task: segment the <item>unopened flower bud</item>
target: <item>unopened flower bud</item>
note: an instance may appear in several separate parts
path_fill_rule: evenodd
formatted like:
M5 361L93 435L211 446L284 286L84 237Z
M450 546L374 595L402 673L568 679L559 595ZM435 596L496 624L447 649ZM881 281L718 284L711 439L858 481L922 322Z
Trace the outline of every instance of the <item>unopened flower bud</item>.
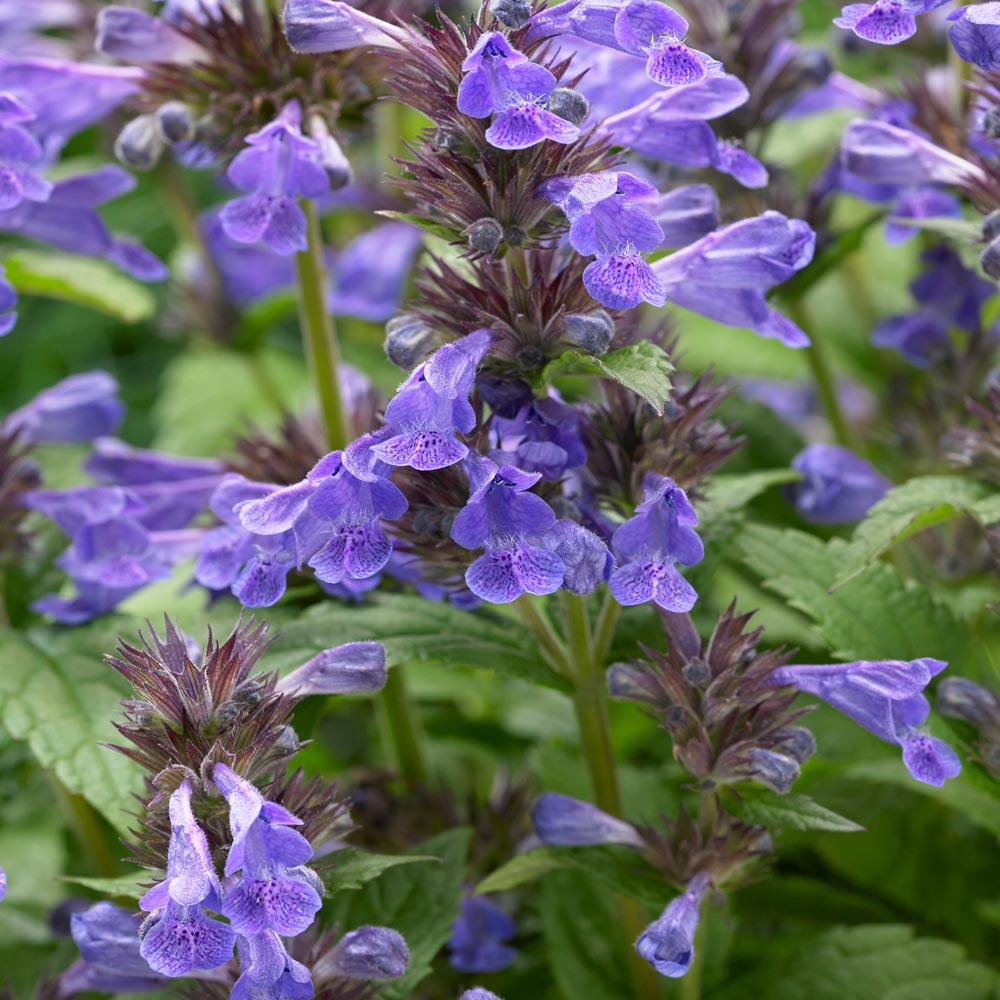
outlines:
M622 843L641 847L642 840L636 829L630 824L609 815L590 803L560 794L546 793L539 798L531 815L536 834L544 843L555 846L589 846L610 843Z
M195 121L188 106L179 101L169 101L158 108L155 114L155 120L158 131L165 141L169 143L176 143L187 142L193 139L195 135Z
M987 275L995 280L1000 280L1000 238L991 241L982 253L980 257L980 266Z
M504 230L503 237L504 242L510 247L520 247L524 245L527 240L527 233L519 227L512 226Z
M995 241L1000 234L1000 208L987 215L983 221L982 228L982 234L984 241L991 243Z
M353 176L351 166L342 148L330 131L325 119L319 114L309 115L308 128L309 136L316 141L320 148L321 163L327 172L332 190L340 190L351 182Z
M680 705L671 705L666 711L664 716L667 726L678 726L683 724L687 715L686 709Z
M528 344L521 347L517 354L517 362L522 366L526 368L540 368L546 363L547 359L544 353L538 346Z
M469 245L474 250L481 253L492 255L499 247L503 239L504 234L501 225L495 219L486 217L478 220L463 231L463 235L467 236Z
M757 782L781 794L787 793L800 774L799 763L791 756L760 748L754 748L749 751L745 768L741 769L741 776Z
M531 5L527 0L491 0L488 11L498 20L506 26L515 29L523 27L530 17L532 12Z
M156 125L154 116L150 114L143 114L128 122L118 135L114 148L116 157L127 166L142 170L152 169L158 162L165 148L165 143Z
M345 935L336 946L331 955L333 973L347 978L380 981L397 979L405 972L409 957L409 951L405 941L399 933L386 927L366 926L352 931Z
M548 110L558 117L578 126L587 116L589 112L589 102L580 92L570 88L562 87L553 90L548 99L547 104Z
M386 683L386 659L384 646L377 642L352 642L321 652L278 682L276 691L300 697L316 694L348 694L367 693L380 690Z
M793 726L783 730L778 734L781 738L780 750L795 759L799 764L803 763L816 752L816 741L812 731L805 727Z
M798 54L797 61L802 81L817 85L824 83L833 71L833 65L829 55L821 48L804 49Z
M1000 725L1000 698L994 693L970 680L960 677L950 677L942 680L937 692L937 709L943 716L965 720L978 728L988 724Z
M598 355L606 353L614 336L614 323L610 315L602 309L583 314L570 314L565 317L565 332L562 339L589 354Z
M406 314L391 318L386 325L386 333L384 348L387 357L392 363L405 370L411 370L424 360L437 347L437 338L431 327L422 320L412 315Z
M693 685L700 687L707 683L711 676L708 666L702 659L697 658L688 662L684 667L682 672L686 680Z

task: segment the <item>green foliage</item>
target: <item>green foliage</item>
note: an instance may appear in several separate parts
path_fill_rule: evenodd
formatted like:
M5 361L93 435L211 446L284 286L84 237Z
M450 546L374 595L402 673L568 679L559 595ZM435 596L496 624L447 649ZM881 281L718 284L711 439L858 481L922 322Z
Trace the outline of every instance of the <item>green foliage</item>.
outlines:
M71 630L37 628L24 633L0 630L0 721L14 737L26 740L37 760L52 771L65 788L84 797L118 830L126 830L130 822L126 812L136 805L131 795L143 788L139 768L123 756L99 744L115 741L117 735L110 721L119 715L119 702L129 689L101 659L102 654L114 648L114 633L109 632L107 621Z
M562 376L601 376L619 383L649 402L660 413L671 392L670 376L674 368L667 355L660 346L649 341L641 341L598 357L575 350L569 350L547 364L540 377L544 383Z
M156 306L155 297L145 286L125 275L107 261L47 251L23 250L2 260L7 276L20 294L41 296L91 308L126 323L137 323L152 317Z
M380 877L382 873L401 865L440 861L432 855L425 856L407 855L383 855L353 848L343 848L331 857L332 866L322 871L322 878L328 892L335 892L360 889L369 882Z
M763 790L742 789L728 798L727 809L743 821L772 829L817 830L840 832L857 832L865 829L853 821L821 805L808 796L796 794L781 795Z

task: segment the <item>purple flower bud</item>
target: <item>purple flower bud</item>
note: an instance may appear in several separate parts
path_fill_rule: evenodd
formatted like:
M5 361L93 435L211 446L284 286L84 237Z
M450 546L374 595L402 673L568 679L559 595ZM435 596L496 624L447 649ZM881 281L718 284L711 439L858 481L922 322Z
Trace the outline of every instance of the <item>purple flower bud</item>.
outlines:
M619 843L639 848L643 846L643 841L637 830L630 824L609 815L590 803L557 793L546 793L539 798L533 810L532 819L537 836L545 843L555 846L589 846L608 843Z
M515 29L523 27L531 16L531 4L526 0L490 0L489 12L506 26Z
M379 642L353 642L323 651L283 678L278 682L277 691L292 694L298 698L314 695L367 693L380 690L386 683L385 649Z
M168 101L159 107L155 113L156 127L166 142L173 144L178 143L189 142L195 138L195 124L193 115L189 107L180 101Z
M0 337L5 336L13 330L17 320L16 308L18 300L16 292L13 286L5 277L5 273L2 265L0 265Z
M398 932L385 927L365 926L345 934L337 944L331 956L335 973L348 978L375 981L385 981L397 979L405 972L409 957L409 950L404 939Z
M120 132L115 141L115 156L121 163L138 170L150 170L157 164L166 148L166 143L157 125L155 116L151 114L143 114L129 121Z
M0 900L1 902L6 895L7 889L7 878L4 869L0 866Z
M700 905L708 887L708 877L704 874L698 874L692 880L687 890L668 905L658 920L648 926L639 937L635 946L638 953L662 975L671 978L678 978L686 974L694 955L694 937L700 917Z
M497 220L488 217L476 221L464 230L462 234L467 237L470 248L482 254L492 255L499 247L503 240L503 228Z
M937 710L944 716L966 720L978 728L989 727L1000 728L1000 698L993 692L963 677L950 677L942 680L937 691Z
M552 91L547 100L547 107L549 111L575 125L580 125L587 116L590 109L589 103L583 94L577 90L565 87L559 87Z
M459 914L454 923L448 945L450 952L449 961L452 967L464 973L483 973L499 971L511 965L516 959L517 951L505 943L516 934L516 927L512 919L502 910L484 896L466 894L461 901Z
M284 9L284 31L290 47L297 52L314 53L337 51L359 47L390 49L403 49L401 42L409 37L406 31L344 3L327 0L288 0Z
M124 415L125 408L118 396L118 386L114 378L103 372L96 371L70 377L39 393L29 403L15 411L3 422L6 431L18 430L25 440L40 443L67 443L88 441L115 432Z
M810 758L816 752L816 741L812 731L807 728L799 726L791 726L779 731L778 735L781 739L779 746L780 750L801 764Z
M481 987L476 987L466 991L461 995L460 1000L502 1000L497 995Z
M987 2L962 7L949 14L948 20L954 22L949 29L949 37L955 50L960 57L986 71L1000 71L1000 2Z
M875 346L894 349L910 364L921 369L927 369L946 356L950 342L947 321L927 311L922 310L914 314L889 317L879 323L872 334L872 342Z
M411 370L424 360L440 345L436 333L427 323L415 316L405 314L391 318L386 325L386 333L384 348L388 360L404 370Z
M817 444L806 448L793 459L792 467L803 475L803 481L792 486L790 490L798 513L803 519L815 524L834 524L851 523L861 520L869 509L884 496L892 484L867 462L846 449L835 445Z
M752 747L745 753L745 760L738 765L735 772L737 776L754 781L780 794L786 794L800 774L799 762L792 756L759 747Z
M841 146L841 167L853 177L864 182L897 185L920 185L938 183L962 186L986 178L982 170L968 161L935 145L914 131L882 121L853 121L847 128Z
M187 63L193 62L204 53L200 47L164 20L133 8L112 5L102 8L98 14L96 48L100 53L130 62L145 63L160 63L164 62Z
M915 728L925 723L931 707L922 692L932 678L948 665L930 657L912 661L866 661L820 666L791 665L777 668L768 676L768 683L777 686L789 686L818 697L880 738L903 747L903 760L912 776L922 782L938 786L961 771L961 765L953 750L941 741L922 734Z
M614 322L611 316L603 310L598 309L585 314L569 314L564 317L565 331L562 338L565 342L589 354L598 356L607 352L614 337L615 329Z

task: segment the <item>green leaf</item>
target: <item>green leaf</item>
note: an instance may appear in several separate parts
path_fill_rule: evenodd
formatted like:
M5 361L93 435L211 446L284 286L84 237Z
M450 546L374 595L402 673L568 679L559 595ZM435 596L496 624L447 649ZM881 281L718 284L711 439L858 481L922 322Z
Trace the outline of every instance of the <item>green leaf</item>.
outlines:
M386 985L379 995L387 1000L401 1000L410 996L419 982L429 974L433 959L450 935L452 925L457 915L466 875L466 861L471 835L469 829L457 829L438 835L419 844L409 853L422 859L429 855L440 859L440 863L409 865L393 868L355 892L346 893L336 898L328 908L332 919L338 920L345 931L372 924L392 927L404 936L410 951L410 959L405 976Z
M118 738L111 721L119 715L120 701L129 689L113 670L102 662L101 655L114 647L114 635L109 633L107 621L94 625L70 630L41 628L18 634L7 630L0 634L0 721L16 739L25 739L38 761L54 772L66 788L83 796L119 830L126 830L130 819L124 812L136 806L131 794L142 790L140 768L122 755L98 744Z
M569 350L547 364L542 372L541 379L546 382L560 376L589 375L606 377L616 381L649 402L659 414L670 395L671 387L670 376L674 368L663 349L649 341L639 342L598 357L575 350Z
M700 533L711 534L731 524L747 504L772 486L795 481L802 477L795 469L786 468L727 475L717 475L710 478L707 485L708 497L697 504Z
M423 862L438 862L437 858L432 856L398 855L381 855L353 848L346 848L328 856L333 866L321 871L321 876L328 891L357 890L378 877L384 872L398 866Z
M826 543L812 535L799 531L756 524L747 526L736 540L746 566L762 577L764 586L784 597L790 605L813 618L836 659L911 659L930 656L950 662L957 671L985 677L989 668L988 653L960 619L919 582L903 580L894 568L884 563L875 564L831 593L837 569L842 565L847 544L838 538Z
M554 975L563 997L591 1000L621 1000L635 995L629 976L625 940L622 932L618 905L611 891L578 872L553 872L544 882L540 896L540 912L548 966Z
M475 894L485 894L506 891L535 880L552 871L569 867L569 862L552 848L539 848L516 855L509 861L482 879L475 888Z
M65 254L25 250L6 258L3 262L7 277L19 293L51 298L94 309L127 323L136 323L150 318L155 313L156 303L154 295L143 285L123 274L107 261Z
M942 216L923 218L889 216L885 221L907 226L916 231L921 230L933 233L957 241L967 243L979 243L982 238L982 223L964 219L959 219Z
M568 690L568 683L542 660L536 644L528 632L512 621L487 608L465 611L443 602L433 603L414 595L394 594L376 594L358 606L320 604L284 625L276 615L267 616L282 628L281 637L273 652L271 663L294 666L324 649L362 637L384 643L390 664L417 662L453 667L491 670L561 690Z
M137 900L143 896L150 885L158 881L156 873L146 869L140 869L121 876L104 878L73 876L62 876L60 881L82 886L112 898L119 897Z
M959 944L934 938L916 938L913 927L888 924L837 928L812 939L779 967L762 970L731 983L721 996L729 1000L737 1000L756 995L765 996L770 1000L986 1000L997 983L997 974L988 967L968 960Z
M265 350L252 354L216 347L198 346L171 360L163 375L163 386L153 410L155 424L159 429L153 445L158 449L179 454L214 455L223 453L238 435L254 427L266 427L277 422L282 412L300 404L307 391L307 375L303 364L296 358L274 351Z
M8 876L8 892L0 909L0 939L4 944L49 942L51 935L47 920L48 911L64 897L56 880L65 860L67 838L61 815L50 808L42 811L33 810L11 821L12 803L5 806L4 819L0 824L0 860Z
M450 243L455 241L459 235L459 231L430 221L421 215L401 212L392 210L379 210L374 213L381 217L410 224Z
M731 795L727 801L727 810L745 822L772 828L804 831L809 830L820 830L838 832L857 832L865 829L853 821L821 805L808 796L795 794L780 795L772 792L742 792L738 795Z
M850 579L894 544L933 526L968 514L986 525L1000 519L1000 491L993 485L956 476L926 476L912 479L888 492L885 497L873 506L856 529L839 572L840 583Z

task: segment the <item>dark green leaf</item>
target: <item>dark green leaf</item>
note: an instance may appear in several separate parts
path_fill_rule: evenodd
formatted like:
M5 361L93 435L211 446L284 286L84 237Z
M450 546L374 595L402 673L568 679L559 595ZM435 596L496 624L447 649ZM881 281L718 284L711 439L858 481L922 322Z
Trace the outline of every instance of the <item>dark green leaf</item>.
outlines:
M730 796L727 801L727 810L747 823L764 826L772 829L819 830L838 832L857 832L865 829L855 822L828 809L807 796L795 794L780 795L775 793L754 790Z
M328 857L333 863L332 867L322 869L321 874L324 884L329 892L360 889L369 882L377 878L384 872L401 865L428 862L439 862L434 856L396 855L381 855L353 848L345 848Z

